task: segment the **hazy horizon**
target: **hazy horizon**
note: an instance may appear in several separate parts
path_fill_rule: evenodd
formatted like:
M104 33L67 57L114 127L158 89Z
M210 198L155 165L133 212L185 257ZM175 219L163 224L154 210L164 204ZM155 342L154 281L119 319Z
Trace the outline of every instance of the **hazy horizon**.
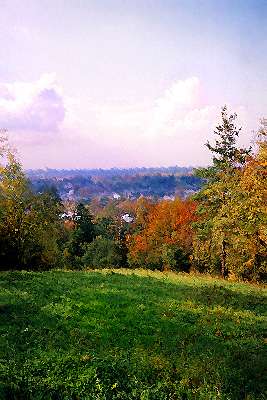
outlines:
M203 145L213 137L213 130L220 121L220 108L226 104L230 111L238 114L237 125L243 127L239 142L248 146L259 126L259 119L267 115L267 2L263 0L223 0L214 2L210 0L168 0L142 1L102 0L98 1L64 0L25 0L22 5L19 0L0 0L0 128L8 129L11 142L17 149L25 169L52 168L62 169L154 167L178 165L182 167L207 165L211 159L208 149Z

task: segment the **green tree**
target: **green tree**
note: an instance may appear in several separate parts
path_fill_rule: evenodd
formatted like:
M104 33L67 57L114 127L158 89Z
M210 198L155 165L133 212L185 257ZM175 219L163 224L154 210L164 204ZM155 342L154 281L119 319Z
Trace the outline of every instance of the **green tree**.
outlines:
M229 250L227 256L227 262L232 273L244 279L258 279L262 280L266 278L267 270L267 210L266 206L267 202L267 152L266 129L261 129L258 138L258 149L255 155L249 159L245 166L240 173L240 178L233 189L233 195L228 200L227 208L228 212L228 229L230 238L229 243Z
M82 258L82 262L85 267L96 268L102 268L119 267L123 266L124 261L119 244L119 243L111 239L105 237L97 236L93 242L84 246L84 250L85 250L84 254Z
M118 228L118 223L117 219L111 217L107 217L103 216L105 217L97 217L95 221L95 226L96 234L97 236L101 236L111 240L115 240L117 236Z
M27 180L20 164L16 158L15 153L10 147L6 138L2 137L0 141L0 155L1 157L0 170L0 263L2 269L37 269L49 268L57 264L59 257L58 241L61 227L59 219L60 205L49 194L37 195L33 193Z
M74 229L70 233L70 237L68 242L66 243L64 251L65 258L67 263L74 267L79 267L80 262L81 258L84 254L85 245L91 243L96 236L95 231L95 227L92 221L92 217L90 213L86 207L80 202L76 207L76 209L73 217L74 221Z
M198 222L194 224L196 235L194 243L194 261L198 268L219 271L224 278L228 275L228 269L226 264L227 250L230 241L229 228L229 202L235 196L236 186L239 184L241 172L252 149L238 148L236 142L242 128L237 128L235 123L237 116L236 114L229 114L225 105L221 111L222 123L216 127L214 132L215 136L215 144L206 143L206 145L213 155L213 163L211 167L198 169L196 172L197 176L204 178L206 182L203 188L195 197L199 204L197 211L199 218Z

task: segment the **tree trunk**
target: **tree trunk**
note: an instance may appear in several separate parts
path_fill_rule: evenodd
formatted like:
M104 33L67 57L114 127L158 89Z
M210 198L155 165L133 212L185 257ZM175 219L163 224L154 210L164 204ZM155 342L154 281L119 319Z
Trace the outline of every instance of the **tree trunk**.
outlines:
M223 239L221 247L221 274L224 280L227 277L228 273L228 271L226 267L226 243L224 239Z

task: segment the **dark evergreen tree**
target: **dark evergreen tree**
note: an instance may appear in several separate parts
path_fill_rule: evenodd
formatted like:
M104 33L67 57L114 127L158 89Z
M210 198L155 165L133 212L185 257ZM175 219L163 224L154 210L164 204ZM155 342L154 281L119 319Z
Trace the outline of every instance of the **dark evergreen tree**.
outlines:
M67 252L70 256L72 263L80 257L82 257L84 253L84 246L92 242L96 236L95 227L92 221L92 216L82 203L79 203L76 208L76 211L74 216L75 226L74 230L72 231L70 239L66 246Z

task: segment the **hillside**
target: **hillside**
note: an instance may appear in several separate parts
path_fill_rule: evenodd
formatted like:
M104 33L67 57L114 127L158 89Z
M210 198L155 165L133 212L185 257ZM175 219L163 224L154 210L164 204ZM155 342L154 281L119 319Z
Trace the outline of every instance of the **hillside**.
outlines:
M7 272L0 275L0 289L1 374L0 399L7 399L173 399L251 399L264 399L266 357L264 351L264 335L267 292L263 287L226 282L208 277L198 277L181 274L123 270L116 272L110 270L99 272Z

